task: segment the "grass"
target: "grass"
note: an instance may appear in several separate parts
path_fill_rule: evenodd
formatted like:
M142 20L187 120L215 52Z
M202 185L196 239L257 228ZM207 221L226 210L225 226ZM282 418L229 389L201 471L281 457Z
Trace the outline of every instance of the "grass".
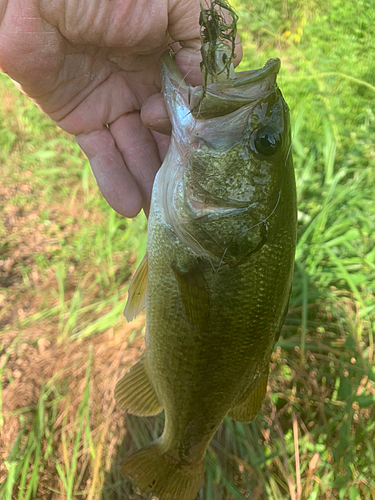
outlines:
M261 499L284 500L375 500L375 373L374 350L375 310L375 60L375 2L276 0L236 0L245 55L241 69L260 67L268 57L281 56L283 64L279 82L293 116L293 144L298 192L299 223L295 273L289 312L282 335L271 360L270 391L257 418L248 426L226 419L209 448L205 483L198 496L199 500ZM125 221L110 210L100 196L87 163L74 142L47 119L15 89L6 77L0 78L0 159L1 165L0 222L0 373L3 381L0 396L0 499L141 499L119 473L124 457L160 434L163 418L143 419L125 415L113 405L113 386L143 350L144 318L127 326L121 315L131 274L143 255L146 243L145 217Z

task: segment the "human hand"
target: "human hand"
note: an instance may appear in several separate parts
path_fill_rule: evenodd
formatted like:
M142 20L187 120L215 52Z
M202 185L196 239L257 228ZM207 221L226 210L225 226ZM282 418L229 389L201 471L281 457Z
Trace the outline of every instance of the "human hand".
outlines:
M148 213L154 177L166 152L170 138L158 132L167 133L170 127L164 104L160 97L159 57L171 41L179 41L181 47L176 57L177 64L183 74L191 84L200 84L199 0L0 0L0 69L11 77L25 94L29 97L63 129L76 136L77 142L88 157L100 190L110 205L123 216L133 217L143 208ZM140 112L145 103L141 120Z

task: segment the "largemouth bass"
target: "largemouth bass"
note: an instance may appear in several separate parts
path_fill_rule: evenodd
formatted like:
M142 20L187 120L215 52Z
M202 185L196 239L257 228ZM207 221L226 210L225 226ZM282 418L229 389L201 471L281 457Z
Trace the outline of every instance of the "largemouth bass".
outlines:
M145 305L147 317L146 347L143 357L117 385L115 395L118 403L130 413L143 416L165 412L165 426L162 436L155 442L128 458L122 469L142 494L153 494L161 500L194 500L204 476L206 448L226 415L241 422L249 422L257 415L266 391L270 356L285 319L290 295L296 238L296 194L291 149L289 110L275 82L281 61L272 58L262 69L243 73L236 78L208 85L202 100L202 87L188 88L178 70L173 55L167 51L161 58L163 90L173 128L170 148L154 183L149 221L147 254L136 273L130 288L125 314L130 321Z

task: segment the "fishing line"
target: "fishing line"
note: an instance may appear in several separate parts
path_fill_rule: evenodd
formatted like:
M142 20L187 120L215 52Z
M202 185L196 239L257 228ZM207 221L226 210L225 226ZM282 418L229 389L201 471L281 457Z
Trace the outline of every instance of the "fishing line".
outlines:
M280 189L278 194L278 198L274 207L270 214L262 220L256 224L250 227L249 230L250 230L258 226L267 222L272 216L275 212L279 204L281 196L282 189Z

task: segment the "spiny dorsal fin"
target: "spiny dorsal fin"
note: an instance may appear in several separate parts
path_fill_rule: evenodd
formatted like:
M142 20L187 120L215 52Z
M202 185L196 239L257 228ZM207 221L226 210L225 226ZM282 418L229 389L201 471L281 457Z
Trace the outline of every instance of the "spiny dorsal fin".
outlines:
M262 403L266 393L267 386L268 374L262 378L256 387L241 403L234 407L228 412L228 416L233 419L242 422L251 422L255 418L257 414L260 410Z
M147 253L146 253L137 270L133 278L129 287L128 294L128 299L124 311L124 315L129 322L133 320L142 310L145 306L146 300L147 287L148 275L148 257Z

